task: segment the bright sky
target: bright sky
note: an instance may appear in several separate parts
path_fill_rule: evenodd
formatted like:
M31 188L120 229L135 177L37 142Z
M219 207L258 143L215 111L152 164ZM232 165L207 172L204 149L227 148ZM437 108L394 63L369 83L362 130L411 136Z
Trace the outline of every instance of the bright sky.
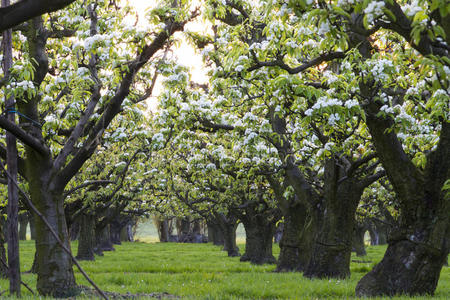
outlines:
M191 70L191 80L196 83L207 83L207 78L205 68L200 54L196 53L193 47L187 43L183 38L178 48L173 53L179 64L186 66ZM139 24L145 24L145 14L148 8L154 6L156 1L142 0L129 0L130 5L134 6L139 14ZM185 26L185 30L199 32L205 32L205 25L198 21L195 22L191 22ZM159 94L161 90L161 84L156 84L153 95L148 103L151 110L156 106L156 98ZM197 1L193 1L195 5L201 5ZM179 38L182 35L174 35Z

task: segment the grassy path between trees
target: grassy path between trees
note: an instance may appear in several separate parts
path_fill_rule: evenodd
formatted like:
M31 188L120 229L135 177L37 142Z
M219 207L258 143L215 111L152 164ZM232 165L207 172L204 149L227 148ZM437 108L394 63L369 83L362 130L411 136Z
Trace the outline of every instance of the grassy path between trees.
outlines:
M123 294L129 293L134 294L167 293L184 298L195 299L238 299L242 298L253 299L310 299L353 298L356 283L383 255L385 247L381 246L369 247L367 257L360 258L352 255L351 278L347 280L310 280L303 278L301 274L288 273L280 274L272 272L276 266L271 265L257 266L239 262L239 258L228 258L220 248L210 244L138 243L126 243L116 246L116 252L105 252L105 256L96 258L96 262L82 262L83 267L93 279L103 290ZM434 297L422 297L413 299L450 299L450 267L444 267L436 293ZM34 253L34 241L21 241L21 267L22 271L30 269ZM31 274L23 274L23 280L34 288L36 282L36 276ZM82 285L89 286L80 273L76 270L77 282ZM0 280L1 291L7 290L8 285L7 280ZM24 290L24 296L33 299L28 292ZM276 244L273 251L278 255L279 249ZM71 245L76 254L76 242ZM412 299L407 297L399 297L393 299ZM240 244L242 254L245 245Z

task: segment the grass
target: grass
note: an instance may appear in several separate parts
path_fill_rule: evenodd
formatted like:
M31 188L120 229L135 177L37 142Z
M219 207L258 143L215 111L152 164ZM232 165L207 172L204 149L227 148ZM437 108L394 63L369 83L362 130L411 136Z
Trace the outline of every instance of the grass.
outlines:
M209 244L200 244L148 243L138 242L118 245L115 252L105 252L104 257L96 257L96 262L81 262L83 267L91 277L103 290L121 293L167 293L187 299L326 299L337 298L341 299L354 298L354 291L357 281L383 257L385 246L368 247L367 256L362 259L352 256L352 260L358 261L351 264L352 277L346 280L309 280L297 273L274 273L274 265L255 266L248 263L241 263L238 258L228 258L220 248ZM450 299L450 267L444 267L439 284L434 297L419 297L413 299ZM21 264L22 270L28 270L31 266L34 252L34 241L22 241L21 246ZM21 279L34 288L36 283L36 276L31 274L23 274ZM76 269L76 276L78 284L89 285ZM0 280L0 290L6 290L8 286L7 280ZM278 245L274 245L274 252L277 256L279 252ZM23 295L33 299L29 293L24 290ZM396 297L395 299L412 299L407 297ZM77 243L73 243L72 247L75 252ZM241 253L244 249L244 244L240 244Z

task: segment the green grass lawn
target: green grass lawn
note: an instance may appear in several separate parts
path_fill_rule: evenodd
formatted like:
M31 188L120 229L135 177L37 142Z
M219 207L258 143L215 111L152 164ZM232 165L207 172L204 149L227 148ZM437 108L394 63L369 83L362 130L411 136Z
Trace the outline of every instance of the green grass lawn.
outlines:
M357 282L383 255L385 247L381 246L369 247L367 256L362 258L351 257L359 263L352 262L351 266L352 276L347 280L309 280L297 273L273 273L275 266L271 265L257 266L239 262L239 258L228 258L225 252L221 251L219 247L208 244L140 243L126 243L116 246L116 252L105 252L104 257L97 257L95 262L81 262L82 266L96 283L105 291L136 294L141 293L167 293L185 298L196 299L236 299L240 298L255 299L307 299L350 298L354 297L354 289ZM423 297L420 299L450 299L450 267L445 267L442 272L441 278L435 297ZM22 270L30 270L34 252L34 241L23 241L21 245L21 262ZM23 280L35 289L36 276L31 274L22 274ZM80 273L76 271L77 283L89 286ZM6 290L8 286L7 280L0 280L0 291ZM278 255L279 249L276 244L273 251ZM30 296L29 292L24 290L24 295ZM72 246L76 252L76 242ZM244 245L240 244L242 253Z

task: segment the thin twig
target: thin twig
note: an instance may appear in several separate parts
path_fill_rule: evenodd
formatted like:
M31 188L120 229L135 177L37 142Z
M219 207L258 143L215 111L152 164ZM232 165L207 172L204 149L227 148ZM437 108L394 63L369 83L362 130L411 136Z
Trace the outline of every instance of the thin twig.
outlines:
M86 279L97 291L105 300L109 300L105 293L97 286L87 274L81 266L68 248L66 247L57 234L48 222L47 220L34 205L29 198L27 194L21 189L16 180L14 180L5 167L2 161L0 159L0 164L3 170L6 174L14 183L18 189L22 194L27 203L26 203L43 222L50 231L55 239L64 251L68 253L79 270Z

